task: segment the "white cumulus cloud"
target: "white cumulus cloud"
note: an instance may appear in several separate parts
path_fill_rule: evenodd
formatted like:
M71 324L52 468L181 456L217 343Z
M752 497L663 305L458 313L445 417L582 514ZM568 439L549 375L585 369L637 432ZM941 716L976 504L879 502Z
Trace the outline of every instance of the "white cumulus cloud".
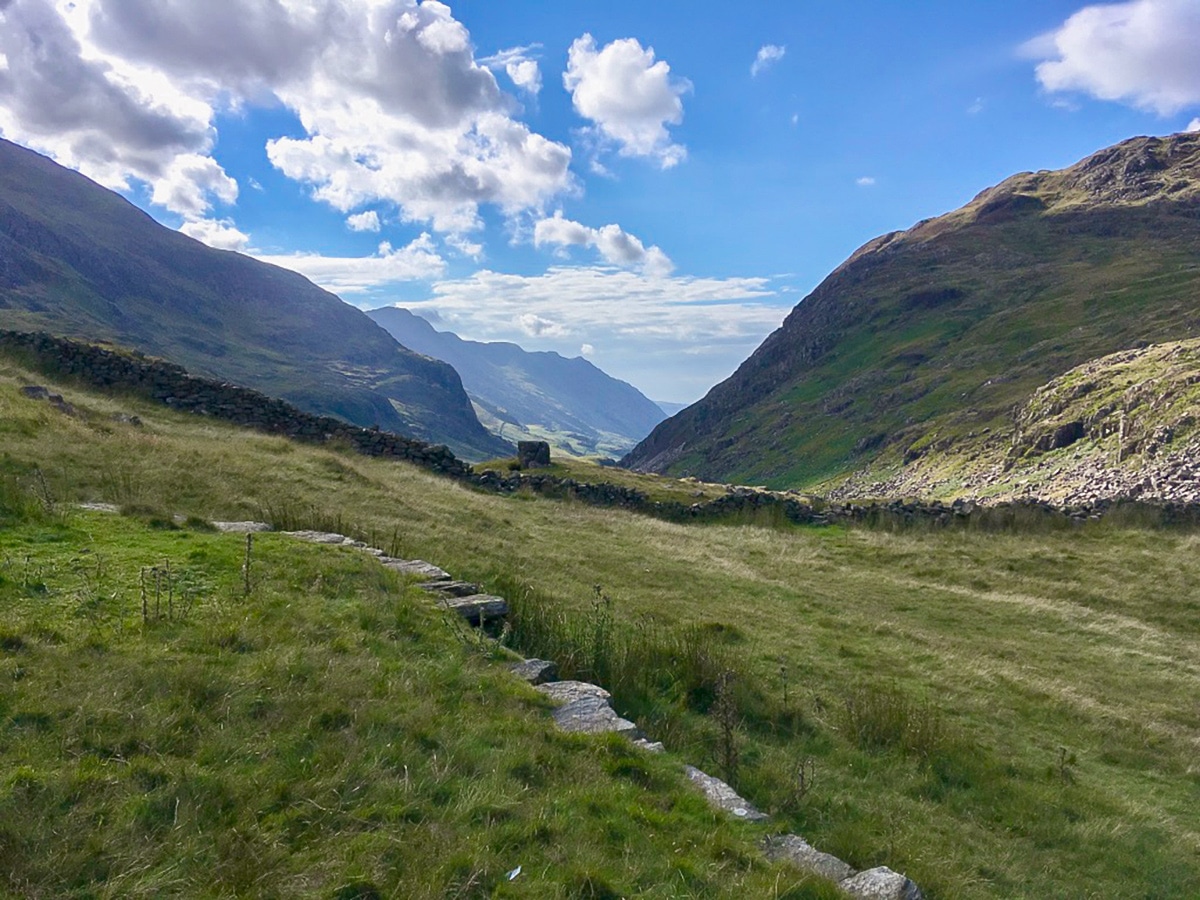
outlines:
M308 253L277 255L261 253L252 254L262 261L296 271L328 290L340 294L362 293L384 286L408 281L432 279L441 276L445 269L445 261L437 251L432 238L428 233L424 233L405 246L397 249L387 242L381 242L375 255L364 257L333 257Z
M598 229L594 229L564 217L559 209L553 216L539 220L534 226L534 243L536 247L553 246L561 248L572 246L592 247L596 249L604 260L616 266L639 269L649 275L667 275L674 269L673 264L664 252L656 246L646 247L639 238L625 231L615 224L606 225Z
M861 187L867 187L874 186L877 182L875 178L871 176L863 176L856 179L856 184Z
M205 218L218 203L235 203L238 187L213 158L218 112L248 106L282 104L298 118L304 134L275 137L267 146L269 159L283 174L310 187L316 198L347 214L364 205L391 205L402 219L454 235L480 227L479 207L493 205L506 215L541 214L552 197L572 189L570 148L536 133L514 117L515 101L500 89L491 70L474 59L469 33L445 4L431 0L223 0L217 5L177 0L0 0L0 53L8 64L0 69L0 133L45 152L111 187L127 188L131 178L149 183L154 201L190 220ZM533 92L541 78L532 57L511 55L503 67L520 89Z
M616 144L620 156L653 158L665 170L686 159L686 148L671 139L667 126L680 124L683 119L682 96L692 89L689 80L671 78L669 65L663 60L656 61L653 48L645 48L634 38L618 39L598 50L593 35L585 34L573 42L569 50L567 71L563 75L564 86L571 94L574 107L580 115L592 121L601 137Z
M785 57L786 51L786 46L767 44L759 49L750 68L751 76L756 77L763 71Z
M1088 5L1074 14L1060 28L1029 43L1025 51L1042 60L1035 69L1039 83L1049 92L1078 92L1105 100L1122 102L1167 116L1200 102L1200 4L1193 0L1133 0L1129 2Z
M1195 133L1200 132L1200 117L1198 117L1193 119L1185 128L1185 133Z
M538 60L534 53L541 48L540 43L502 50L491 56L479 60L480 64L494 70L503 70L516 87L532 95L538 94L542 86L541 72Z
M179 231L216 249L238 251L245 251L249 246L250 240L248 235L236 228L235 224L229 219L214 220L210 219L193 219L184 222Z
M381 224L376 210L369 210L361 213L351 215L347 217L346 222L347 227L352 231L359 232L379 232L381 229Z

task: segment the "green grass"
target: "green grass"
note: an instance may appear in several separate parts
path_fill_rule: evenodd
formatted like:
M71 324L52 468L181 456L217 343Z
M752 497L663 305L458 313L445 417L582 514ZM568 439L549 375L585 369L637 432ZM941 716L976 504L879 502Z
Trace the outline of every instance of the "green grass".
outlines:
M83 415L75 419L17 395L14 369L0 372L0 467L29 491L36 464L55 507L93 499L210 519L273 517L329 523L500 589L542 621L533 637L512 633L508 640L543 641L567 662L610 683L621 711L631 713L682 758L720 774L722 728L712 711L712 672L733 671L736 677L736 787L786 827L860 868L881 863L911 875L932 898L1082 898L1095 895L1188 899L1200 893L1200 755L1200 538L1189 533L1113 527L1035 533L923 532L681 525L575 503L479 493L400 464L299 445L142 405L66 391ZM553 845L564 855L611 852L662 832L614 813L624 823L622 840L559 833ZM148 531L154 541L229 542L231 577L236 580L238 541L199 532ZM546 742L563 741L603 770L605 750L540 732ZM517 715L533 715L537 703L500 691ZM140 429L107 420L116 411L135 412L146 424ZM445 868L425 882L424 891L446 890ZM563 816L587 816L588 804L571 800ZM21 625L16 636L41 653L41 643ZM816 777L804 793L796 776L802 765ZM374 624L358 629L359 640L381 640ZM497 852L486 868L493 875L510 861ZM185 627L203 625L198 604ZM600 860L582 866L613 876ZM654 778L673 778L652 759ZM327 605L309 614L317 622L331 612ZM135 627L126 639L148 639Z
M727 492L726 485L701 482L693 478L677 478L646 473L637 473L627 469L611 466L602 466L592 460L566 457L553 452L551 466L525 470L528 475L546 474L559 478L568 478L587 483L606 483L635 489L643 493L650 501L675 502L687 504L706 502L724 496ZM516 457L486 461L473 466L477 471L492 470L502 473L516 471Z
M134 517L39 511L34 507L0 537L0 893L24 897L402 896L406 897L833 896L827 888L766 864L755 849L756 830L721 821L682 780L675 764L634 749L623 740L579 739L552 731L541 698L466 645L423 595L362 554L310 546L282 536L260 535L253 544L251 593L242 588L243 538L187 529L150 528ZM170 584L153 580L142 615L145 572L170 568Z

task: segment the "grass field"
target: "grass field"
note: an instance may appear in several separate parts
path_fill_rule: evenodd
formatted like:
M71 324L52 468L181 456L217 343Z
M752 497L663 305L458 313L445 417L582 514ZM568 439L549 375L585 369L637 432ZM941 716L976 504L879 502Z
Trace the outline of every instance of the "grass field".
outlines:
M17 394L22 372L0 368L0 463L9 478L59 503L109 501L153 519L176 513L203 519L257 518L348 531L505 591L520 608L513 639L549 646L582 671L601 669L621 705L682 758L720 774L724 767L744 794L820 847L861 868L882 863L909 874L933 898L1185 898L1200 895L1200 542L1194 534L1099 527L1031 535L678 525L572 503L478 493L404 465L298 445L125 400L64 389L83 415L73 418ZM735 714L722 716L712 688L714 672L735 677ZM381 642L376 623L358 618L353 641ZM631 844L653 831L614 812ZM597 840L555 831L556 853ZM703 896L708 889L661 885L664 896ZM118 410L142 416L141 429L109 420ZM331 610L318 604L304 614L314 630ZM430 654L424 665L469 666ZM593 747L579 752L593 761L614 750ZM446 888L445 869L421 889ZM666 871L646 862L647 884ZM333 656L333 649L317 644L305 652ZM197 532L191 541L230 541ZM513 695L514 716L529 702ZM228 755L245 742L232 735Z

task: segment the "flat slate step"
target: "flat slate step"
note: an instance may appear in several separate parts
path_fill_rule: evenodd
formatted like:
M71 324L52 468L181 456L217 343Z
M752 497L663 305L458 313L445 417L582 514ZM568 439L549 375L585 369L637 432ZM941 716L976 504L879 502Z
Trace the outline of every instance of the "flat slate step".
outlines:
M769 817L754 807L731 788L728 784L690 765L684 767L685 773L702 791L711 805L746 821L759 822L766 821Z
M509 666L510 671L519 678L535 686L554 681L558 678L557 666L555 662L538 659L527 659Z
M386 556L380 556L380 561L384 566L406 575L414 575L422 577L428 582L448 582L453 580L446 571L432 564L422 560L407 560Z
M210 524L218 531L224 533L237 533L241 534L252 533L260 533L269 532L273 530L271 525L263 522L245 521L214 521Z
M871 868L839 882L839 887L856 900L924 900L924 895L918 886L905 876L886 867Z
M298 539L313 543L343 545L351 540L344 535L336 533L307 530L301 530L299 531L289 531L284 533Z
M433 593L457 597L463 597L482 593L481 585L462 581L428 581L417 586L421 589Z
M493 595L475 594L462 597L444 597L439 602L445 608L455 611L467 621L473 625L477 625L505 617L508 612L507 601L503 598Z
M841 882L855 875L857 870L833 855L820 851L808 844L802 837L792 834L769 837L764 843L765 854L770 861L786 861L805 872L812 873L832 881Z
M536 689L561 705L553 713L554 722L562 731L587 734L616 733L635 739L642 736L636 724L619 716L609 704L610 693L598 686L579 681L565 681L538 685Z

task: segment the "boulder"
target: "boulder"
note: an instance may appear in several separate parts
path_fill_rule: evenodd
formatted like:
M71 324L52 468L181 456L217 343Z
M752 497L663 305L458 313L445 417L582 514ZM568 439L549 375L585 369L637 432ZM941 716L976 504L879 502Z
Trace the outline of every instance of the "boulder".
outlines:
M546 467L551 464L550 448L548 442L542 441L518 441L518 462L522 469Z

